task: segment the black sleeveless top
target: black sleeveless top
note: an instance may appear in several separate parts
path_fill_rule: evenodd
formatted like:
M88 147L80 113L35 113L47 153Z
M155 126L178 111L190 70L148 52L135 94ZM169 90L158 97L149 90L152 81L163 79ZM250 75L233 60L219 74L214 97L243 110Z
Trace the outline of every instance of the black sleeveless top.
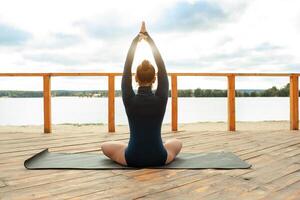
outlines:
M134 40L129 50L124 69L122 79L122 97L128 119L130 131L130 137L128 145L125 151L125 158L128 166L137 167L157 166L164 165L167 158L167 152L164 147L161 136L161 128L168 98L168 94L169 86L167 74L165 67L157 48L153 42L149 42L151 46L158 69L157 78L158 84L156 92L152 93L151 86L142 86L138 88L137 94L135 94L132 88L132 80L131 67L137 42Z

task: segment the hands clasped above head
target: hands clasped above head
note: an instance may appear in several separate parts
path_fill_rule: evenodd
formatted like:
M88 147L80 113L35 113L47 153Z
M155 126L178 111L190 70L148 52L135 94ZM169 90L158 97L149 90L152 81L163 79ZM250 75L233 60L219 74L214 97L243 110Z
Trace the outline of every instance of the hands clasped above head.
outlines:
M135 38L139 41L143 40L143 39L148 42L152 39L151 38L146 29L145 23L143 20L140 31L137 37Z
M139 41L143 40L142 39L146 40L147 38L147 32L145 24L145 23L143 20L139 34Z

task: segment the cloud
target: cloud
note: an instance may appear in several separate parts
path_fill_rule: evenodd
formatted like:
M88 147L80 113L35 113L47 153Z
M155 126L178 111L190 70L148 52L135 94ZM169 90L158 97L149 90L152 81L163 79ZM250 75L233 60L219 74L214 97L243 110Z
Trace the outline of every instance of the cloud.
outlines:
M295 73L299 73L299 70L300 62L296 63L295 61L295 63L286 65L287 66L282 67L281 71Z
M254 49L257 51L263 51L276 50L281 48L281 47L277 45L273 45L267 42L263 43L259 45Z
M227 11L223 8L221 3L217 3L213 1L208 1L200 0L202 1L190 2L179 2L171 7L167 8L162 14L160 19L157 23L153 25L154 30L158 31L187 31L194 30L211 29L233 18L231 17L237 13L232 10ZM241 5L239 10L245 10Z
M146 22L152 32L166 32L198 30L205 30L214 28L225 22L228 22L237 18L242 14L245 9L247 4L243 3L236 3L229 6L221 2L208 1L204 0L193 2L179 1L160 9L160 12L154 14L153 19L146 17L147 21ZM139 18L135 18L135 20L128 19L128 21L124 24L125 15L117 12L112 14L104 14L88 19L78 21L72 24L73 26L82 28L90 36L107 40L113 38L124 38L136 34L138 23L143 19Z
M84 20L76 22L73 25L81 28L86 31L88 35L94 38L101 38L106 40L110 38L113 38L126 37L130 35L133 35L133 33L136 33L136 27L131 25L123 25L121 24L114 18L107 19L107 16L105 21L101 19L104 17L102 16L96 19L90 20Z
M77 35L62 33L57 33L53 34L53 39L52 44L57 47L63 47L67 46L74 45L78 44L81 40L81 37L77 36Z
M24 58L27 59L37 62L44 63L50 63L64 65L79 65L83 64L83 61L79 58L76 56L68 56L62 55L58 53L38 53L36 54L24 55Z
M104 3L100 1L94 0L88 3L82 0L74 2L70 8L70 3L57 0L46 3L38 3L34 1L27 2L16 8L17 1L13 0L4 2L0 14L1 19L0 28L0 71L19 72L40 72L61 71L76 72L97 71L101 70L110 72L115 71L121 72L130 43L139 29L140 21L144 20L160 51L167 66L168 72L182 71L205 72L299 72L300 60L299 52L300 48L299 25L300 1L294 0L281 1L277 0L252 1L246 0L235 1L231 0L176 0L139 2L141 1L108 1ZM190 86L191 82L186 82L186 87ZM11 44L13 48L6 48ZM69 10L66 16L65 10ZM136 56L134 62L138 60Z
M250 48L242 47L232 48L228 49L216 46L213 51L206 54L200 54L196 56L189 58L176 58L174 57L166 61L166 63L172 70L181 71L190 71L222 72L269 72L292 71L296 71L296 67L298 62L296 58L292 55L288 53L286 48L277 45L273 45L266 42L264 42ZM294 68L289 67L285 67L289 62Z
M81 36L80 35L65 33L59 32L57 33L52 33L48 34L45 36L43 35L39 37L40 36L36 36L32 42L30 47L33 49L58 49L70 47L76 45L80 45L83 40Z
M22 30L16 28L8 25L2 24L0 24L0 46L2 46L17 45L22 44L27 41L31 38L31 34Z
M23 57L25 60L43 64L51 65L70 66L81 68L83 72L88 69L92 66L97 65L98 67L104 65L108 67L113 64L119 66L123 65L123 61L125 54L125 47L120 47L119 43L111 43L99 44L95 42L80 44L76 46L72 46L68 48L59 49L49 48L37 51L29 51L24 53Z

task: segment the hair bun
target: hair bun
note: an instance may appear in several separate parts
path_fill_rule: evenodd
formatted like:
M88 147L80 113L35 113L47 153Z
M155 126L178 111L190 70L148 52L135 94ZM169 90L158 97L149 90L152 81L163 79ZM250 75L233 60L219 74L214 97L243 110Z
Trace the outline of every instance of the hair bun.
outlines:
M139 84L144 83L153 83L153 82L155 75L155 69L148 60L143 60L141 64L137 67L137 71L136 75L137 79L139 82Z
M143 60L142 63L142 65L149 65L151 63L147 60Z
M143 71L147 71L151 69L151 65L149 61L148 60L144 60L142 63L142 69Z

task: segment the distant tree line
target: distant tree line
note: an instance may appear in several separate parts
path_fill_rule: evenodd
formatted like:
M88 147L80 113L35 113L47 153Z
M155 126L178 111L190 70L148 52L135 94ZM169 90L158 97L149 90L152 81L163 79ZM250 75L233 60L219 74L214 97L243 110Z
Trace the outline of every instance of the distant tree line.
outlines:
M43 92L39 91L0 91L0 97L9 97L13 98L22 97L43 97Z
M289 83L287 85L279 89L274 86L271 88L264 90L236 90L236 96L239 97L285 97L289 96ZM227 90L209 89L202 89L198 88L196 89L183 89L185 90L179 89L178 92L178 96L181 97L227 97ZM53 97L66 96L89 97L108 97L108 90L93 90L83 91L61 90L55 90L51 93ZM14 98L23 97L43 97L43 91L24 91L6 90L2 90L0 93L0 97L9 97ZM121 96L121 90L116 90L114 95L118 97ZM171 96L171 91L169 91L169 96Z
M274 86L271 88L264 90L236 90L236 97L285 97L289 96L289 84L288 84L283 87L279 89L278 88ZM208 89L202 89L198 88L194 90L189 89L185 90L178 90L178 96L181 97L227 97L227 90L222 90L214 89L216 90ZM300 96L300 91L299 94Z

